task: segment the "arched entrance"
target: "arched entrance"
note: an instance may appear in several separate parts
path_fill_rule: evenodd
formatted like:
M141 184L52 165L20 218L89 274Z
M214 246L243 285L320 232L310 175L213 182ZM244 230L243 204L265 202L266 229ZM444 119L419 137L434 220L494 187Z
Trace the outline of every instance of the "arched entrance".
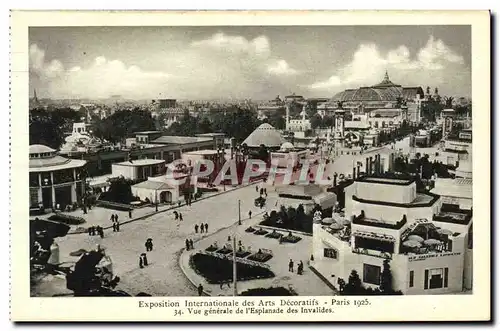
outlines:
M172 193L169 191L162 191L159 196L160 203L164 203L166 202L168 203L172 202Z

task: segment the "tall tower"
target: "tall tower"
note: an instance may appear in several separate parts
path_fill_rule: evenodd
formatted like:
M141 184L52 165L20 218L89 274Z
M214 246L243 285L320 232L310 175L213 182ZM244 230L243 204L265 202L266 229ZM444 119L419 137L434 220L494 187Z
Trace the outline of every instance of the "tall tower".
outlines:
M290 104L287 102L285 106L286 108L286 130L289 131L290 129Z

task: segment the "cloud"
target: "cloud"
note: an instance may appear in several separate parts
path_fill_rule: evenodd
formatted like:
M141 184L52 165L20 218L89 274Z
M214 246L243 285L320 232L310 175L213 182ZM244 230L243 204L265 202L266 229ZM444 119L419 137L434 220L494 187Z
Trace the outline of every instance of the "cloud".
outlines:
M438 82L442 82L446 76L451 74L453 70L460 70L464 63L464 58L456 53L441 40L431 36L424 47L419 50L413 59L407 46L401 45L395 49L389 50L386 54L382 54L377 45L373 43L360 45L355 52L351 61L346 65L338 70L337 73L324 80L318 81L313 83L308 86L310 90L338 90L349 87L353 88L364 85L372 85L382 80L383 74L387 69L391 74L391 80L402 79L406 82L420 85L424 81L431 77Z
M122 62L118 60L109 60L101 56L97 57L90 66L83 68L76 66L66 69L59 60L45 61L45 52L35 44L30 46L30 69L33 74L37 76L38 80L46 84L49 96L54 97L92 97L99 98L117 94L125 96L139 96L137 92L146 88L153 90L157 89L158 84L164 85L168 80L170 76L162 72L151 72L145 71L136 66L127 66Z
M270 52L270 44L268 38L265 36L260 36L252 40L248 40L241 36L232 36L221 33L217 33L207 39L195 41L190 45L193 47L199 47L204 48L208 47L229 52L244 52L249 54L253 54L261 56L267 56Z
M290 66L285 60L281 59L267 66L267 70L270 74L279 75L294 75L298 73L299 72L295 69L291 68Z
M42 92L51 97L86 97L93 98L120 95L129 98L147 99L161 96L184 99L244 98L255 98L259 96L281 94L289 90L286 86L294 83L292 77L299 72L291 67L286 60L272 56L270 42L265 35L250 40L240 36L217 33L205 39L195 41L182 48L171 49L156 65L163 71L146 71L138 66L127 64L117 59L108 59L99 55L87 66L74 66L66 69L58 59L49 63L45 59L45 52L36 45L31 46L30 57L31 70L46 89Z

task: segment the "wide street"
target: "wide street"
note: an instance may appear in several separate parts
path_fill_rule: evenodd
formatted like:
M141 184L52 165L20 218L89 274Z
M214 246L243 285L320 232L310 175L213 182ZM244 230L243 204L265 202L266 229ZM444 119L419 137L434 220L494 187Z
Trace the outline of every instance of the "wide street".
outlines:
M175 221L173 211L169 211L157 214L148 218L123 225L118 233L106 229L104 240L97 236L90 237L86 234L74 234L59 239L61 262L77 261L79 258L68 255L72 252L82 248L88 250L95 249L98 243L106 249L106 253L110 255L113 262L113 272L121 278L119 288L134 295L142 291L157 296L187 296L196 295L196 290L183 274L178 265L179 252L185 245L185 239L190 238L196 241L207 235L194 234L194 225L203 222L209 224L208 235L216 231L234 224L238 219L238 200L241 200L241 214L243 219L248 218L248 211L252 211L254 217L265 210L254 206L254 199L258 196L254 184L227 193L212 197L195 203L191 206L183 206L177 209L183 216L183 222ZM154 250L148 253L149 266L143 269L139 268L139 255L145 251L144 242L149 238L153 238ZM275 201L270 197L267 206L270 208L274 207Z

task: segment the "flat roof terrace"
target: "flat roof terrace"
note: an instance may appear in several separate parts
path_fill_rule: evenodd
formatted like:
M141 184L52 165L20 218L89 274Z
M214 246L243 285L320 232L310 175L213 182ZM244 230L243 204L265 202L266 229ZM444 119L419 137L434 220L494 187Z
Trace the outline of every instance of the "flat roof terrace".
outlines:
M412 183L414 179L400 178L389 178L366 176L368 177L360 177L357 181L361 182L376 183L380 184L399 185L408 185Z

